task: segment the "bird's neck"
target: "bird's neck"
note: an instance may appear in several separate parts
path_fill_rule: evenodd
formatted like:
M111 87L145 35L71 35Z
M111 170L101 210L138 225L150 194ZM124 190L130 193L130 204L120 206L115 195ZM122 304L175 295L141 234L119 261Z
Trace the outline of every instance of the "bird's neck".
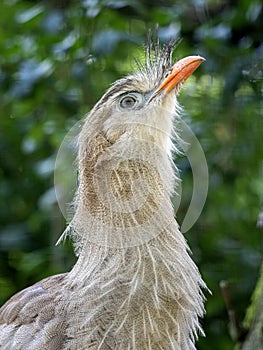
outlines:
M144 140L129 140L120 149L118 144L110 144L101 134L91 141L86 149L80 150L79 164L80 182L76 212L72 222L77 246L81 247L78 261L67 276L69 289L72 293L66 296L69 307L69 316L80 310L77 320L70 323L68 330L69 340L77 333L81 334L79 348L86 348L87 344L94 345L94 349L142 349L151 350L159 348L160 342L165 349L194 349L192 342L198 327L198 316L203 313L202 301L203 297L200 288L203 283L196 267L187 253L187 246L175 220L170 198L173 181L173 171L168 157L152 144ZM69 341L68 348L74 348Z
M123 248L145 243L160 233L166 225L170 223L174 216L170 198L174 185L174 176L172 166L167 153L152 142L144 139L130 139L112 144L101 134L99 134L80 149L79 160L79 188L76 201L76 212L72 222L72 226L77 237L77 241L84 247L86 240L98 245Z

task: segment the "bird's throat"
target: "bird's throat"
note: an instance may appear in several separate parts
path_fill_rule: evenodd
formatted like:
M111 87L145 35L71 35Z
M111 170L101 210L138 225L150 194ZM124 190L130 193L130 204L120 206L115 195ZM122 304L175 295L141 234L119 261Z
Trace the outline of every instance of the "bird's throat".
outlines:
M159 147L155 147L151 142L143 140L131 140L132 148L127 142L126 145L111 144L103 134L98 134L94 139L90 140L85 150L80 150L79 163L79 188L76 203L76 212L72 224L76 232L96 244L116 247L131 246L145 243L157 235L173 220L173 211L170 199L170 195L173 188L173 171L168 157L165 152L161 152ZM91 234L96 226L96 237Z

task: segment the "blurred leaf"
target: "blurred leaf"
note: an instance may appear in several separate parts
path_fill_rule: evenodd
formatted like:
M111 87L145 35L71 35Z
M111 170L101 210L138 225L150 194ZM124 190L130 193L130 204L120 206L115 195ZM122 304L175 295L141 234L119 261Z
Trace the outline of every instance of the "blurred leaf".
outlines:
M37 16L44 11L44 7L40 4L39 4L32 7L17 14L16 19L19 23L24 23L29 21Z

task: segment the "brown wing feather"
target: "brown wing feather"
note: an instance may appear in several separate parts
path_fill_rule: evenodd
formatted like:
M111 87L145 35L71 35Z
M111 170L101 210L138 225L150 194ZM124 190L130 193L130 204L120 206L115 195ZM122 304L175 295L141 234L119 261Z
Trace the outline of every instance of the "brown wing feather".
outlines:
M65 316L65 312L58 312L59 308L58 305L62 298L61 290L67 274L61 274L46 278L12 296L0 309L0 348L9 350L16 349L61 349L66 339L65 331L67 326Z

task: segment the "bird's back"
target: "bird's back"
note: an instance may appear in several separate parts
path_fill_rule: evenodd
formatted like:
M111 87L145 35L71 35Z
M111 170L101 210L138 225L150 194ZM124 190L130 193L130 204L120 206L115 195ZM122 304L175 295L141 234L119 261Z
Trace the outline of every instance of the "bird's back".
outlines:
M16 294L5 303L0 310L0 349L5 350L62 349L66 340L65 331L67 326L63 308L59 311L58 306L61 305L63 286L65 278L68 274L61 274L46 278L35 284L23 290Z

